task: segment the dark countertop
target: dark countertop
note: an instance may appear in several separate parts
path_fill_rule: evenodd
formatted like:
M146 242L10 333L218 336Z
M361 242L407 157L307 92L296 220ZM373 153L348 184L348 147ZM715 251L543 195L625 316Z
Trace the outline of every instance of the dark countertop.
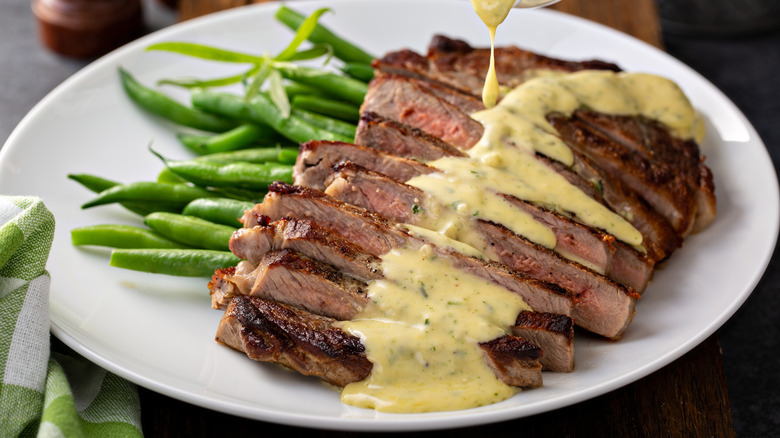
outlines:
M776 322L780 301L780 257L776 251L764 276L746 303L718 332L733 410L734 428L738 436L774 436L780 434L780 375L777 371L780 367L780 328ZM728 95L753 124L767 146L776 168L780 160L780 81L776 76L780 68L780 28L764 34L725 39L707 39L664 34L664 42L668 52L700 72ZM86 65L88 61L68 59L49 52L39 44L29 1L15 0L0 0L0 80L0 142L4 142L13 129L30 109L59 83ZM175 14L158 3L146 2L145 7L148 32L175 22Z

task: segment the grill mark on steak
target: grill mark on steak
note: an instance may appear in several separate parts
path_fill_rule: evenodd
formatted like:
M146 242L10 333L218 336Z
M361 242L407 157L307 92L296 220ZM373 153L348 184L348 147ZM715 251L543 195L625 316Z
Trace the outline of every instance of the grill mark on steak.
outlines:
M237 272L229 275L218 269L211 282L216 284L216 277L222 277L222 282L234 283L237 294L253 296L295 306L319 315L327 316L339 320L348 320L353 318L370 303L367 293L368 283L343 274L331 266L303 255L291 249L269 251L251 272ZM224 309L230 300L213 290L212 295L212 307Z
M230 248L234 254L255 266L259 264L265 254L273 250L292 249L311 258L328 264L350 276L365 280L373 280L382 278L381 261L378 257L365 251L364 249L309 220L284 217L272 223L259 224L251 227L238 230L230 239ZM246 213L245 217L255 217Z
M442 140L419 129L381 116L369 111L365 111L361 115L357 128L355 143L401 157L417 160L423 162L435 160L439 158L453 156L462 157L466 156L463 152Z
M328 383L341 387L367 378L374 366L365 356L365 348L359 339L334 326L334 320L283 304L254 297L237 296L232 300L220 322L216 336L218 342L245 353L253 360L276 363L292 369L302 374L316 376ZM486 362L500 380L509 385L528 388L542 385L541 368L538 359L542 356L539 347L528 341L514 335L505 335L495 340L480 343Z
M342 202L313 189L274 182L269 188L269 192L262 203L254 207L254 214L264 215L272 218L294 216L307 218L313 221L361 247L373 255L380 256L392 249L401 247L416 248L428 243L439 256L448 259L455 268L484 279L521 296L528 305L540 311L570 315L574 298L572 294L554 285L535 280L510 269L502 264L465 256L449 249L440 247L417 237L412 236L393 222L384 217L353 205Z
M522 311L519 315L511 331L515 335L528 340L541 347L544 353L540 360L543 369L558 372L573 372L575 362L574 349L574 327L573 320L567 316L542 312Z

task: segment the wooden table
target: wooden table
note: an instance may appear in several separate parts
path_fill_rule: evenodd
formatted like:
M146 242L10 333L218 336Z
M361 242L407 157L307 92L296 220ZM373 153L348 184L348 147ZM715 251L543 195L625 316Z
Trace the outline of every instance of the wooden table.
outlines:
M696 348L668 366L632 384L594 399L565 408L531 417L485 426L408 434L430 437L459 437L474 436L513 437L519 434L538 437L581 436L612 437L696 437L735 437L721 353L716 336L712 336ZM193 406L142 388L140 392L144 433L151 437L246 436L263 435L289 438L302 436L343 437L358 436L366 434L303 429L244 419ZM553 7L561 11L593 20L635 36L662 49L659 20L654 0L565 0ZM181 0L179 7L180 21L224 9L249 4L252 0Z

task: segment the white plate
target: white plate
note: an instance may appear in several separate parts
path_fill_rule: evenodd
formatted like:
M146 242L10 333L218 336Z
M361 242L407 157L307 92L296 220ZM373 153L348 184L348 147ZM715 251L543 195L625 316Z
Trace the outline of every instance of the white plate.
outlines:
M212 341L221 312L210 309L205 281L143 274L108 267L106 251L77 249L69 243L69 229L94 223L138 223L136 218L115 205L84 211L78 207L92 195L66 177L66 173L93 173L124 182L154 179L162 164L145 150L151 140L164 155L185 158L186 152L176 142L171 129L134 107L121 91L116 70L121 64L148 85L161 78L186 76L213 77L225 74L229 67L170 54L142 51L150 43L171 40L199 42L252 52L278 52L290 39L291 33L273 19L276 3L231 10L177 25L141 39L101 59L70 78L35 107L13 133L0 153L0 193L40 195L54 212L58 226L48 267L52 275L51 310L54 334L83 355L111 371L148 388L197 405L245 417L299 426L349 430L418 430L475 425L531 415L583 401L635 381L680 357L720 327L747 298L768 264L778 233L778 192L776 176L764 146L749 122L722 93L686 66L650 46L602 26L551 11L513 11L498 33L498 44L515 44L557 57L573 59L598 58L619 63L625 70L657 73L676 80L707 119L709 131L701 147L715 176L719 209L717 220L704 233L692 237L657 276L638 306L636 318L623 340L615 344L580 335L576 342L576 371L570 374L545 373L545 387L527 391L501 403L467 411L409 415L380 414L342 406L337 393L316 381L267 364L259 364ZM466 2L419 0L295 2L294 6L307 13L330 4L335 12L324 17L326 24L376 54L408 46L422 53L434 32L466 39L477 45L488 45L487 33Z

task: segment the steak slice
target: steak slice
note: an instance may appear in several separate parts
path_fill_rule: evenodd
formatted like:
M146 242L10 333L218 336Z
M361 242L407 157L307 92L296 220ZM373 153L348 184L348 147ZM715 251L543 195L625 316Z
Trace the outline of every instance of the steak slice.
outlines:
M301 144L293 173L295 184L314 188L320 190L326 189L324 183L333 166L347 158L354 163L370 169L383 169L387 172L407 180L419 175L436 171L416 161L388 154L371 148L349 143L313 140L308 142Z
M676 172L684 179L693 194L696 205L696 212L692 231L700 230L707 227L714 219L716 212L716 203L711 173L702 160L699 148L695 141L676 138L660 123L643 117L632 117L608 115L586 110L575 112L575 117L620 145L635 153L654 166L669 172Z
M232 272L223 270L216 271L210 284L233 283L238 294L259 297L298 307L319 315L327 316L339 320L348 320L353 318L370 303L367 293L368 283L343 274L331 266L303 255L291 249L269 251L253 271ZM228 294L221 294L219 289L211 289L212 307L225 309L231 298ZM246 285L251 285L247 290Z
M541 312L522 311L518 316L516 323L511 330L512 334L528 340L541 347L544 353L540 360L543 369L560 372L573 372L575 362L574 351L574 328L573 320L567 316Z
M526 202L512 196L504 195L508 202L514 205L551 229L556 237L556 246L554 250L579 262L619 283L639 291L644 291L652 274L653 263L649 258L605 233L572 221L561 215ZM349 162L336 165L324 193L342 201L368 209L396 221L424 226L426 210L418 207L426 204L427 195L423 191L377 172L366 169ZM532 251L546 250L536 245Z
M236 296L230 302L219 324L215 341L247 354L252 360L276 363L308 376L313 375L332 385L340 386L365 379L370 374L373 364L365 357L365 348L359 339L334 326L334 319L316 315L284 304L255 297Z
M268 251L290 248L309 257L326 263L346 274L359 279L370 280L382 278L381 261L378 257L367 252L362 248L354 244L309 220L292 218L283 218L271 223L267 217L256 217L252 215L245 215L244 222L250 228L243 228L234 233L230 241L230 250L240 258L244 259L253 266L257 266Z
M435 160L439 158L453 156L465 156L465 154L448 143L421 130L381 116L370 111L362 112L357 128L355 143L361 145L383 151L390 154L423 162Z
M476 96L480 96L490 61L490 50L486 48L474 48L464 41L453 39L440 35L435 35L429 45L426 57L407 49L392 52L374 61L374 67L381 72L397 74L433 81ZM620 71L616 65L598 60L591 60L578 62L561 60L544 56L512 46L495 48L495 65L499 83L504 86L515 87L531 77L537 70L553 70L569 72L590 69Z
M247 211L244 215L265 215L272 219L293 216L309 219L330 230L376 256L380 256L395 248L407 247L412 249L428 244L440 256L446 258L458 269L484 279L521 296L528 305L539 311L571 315L574 298L572 294L554 285L532 279L508 268L502 264L463 255L450 248L443 248L420 237L414 236L398 224L379 215L353 205L342 202L313 189L278 182L269 186L269 192L262 203L255 206L252 211Z
M686 175L690 170L686 164L687 160L684 153L671 166L658 160L650 160L642 149L625 147L583 121L576 113L572 119L561 115L547 115L550 122L570 147L588 158L601 169L618 179L627 187L636 193L668 221L679 235L686 236L693 227L696 211L695 194L686 180ZM613 130L618 131L620 126L613 126ZM698 176L698 160L695 169ZM671 147L667 145L663 149Z
M482 220L477 220L478 226L502 262L511 268L538 280L553 283L576 295L573 317L576 324L585 329L613 340L620 339L634 317L636 301L640 297L637 293L602 276L578 264L565 259L550 251L544 249L500 225Z
M473 146L482 136L483 128L481 124L470 117L467 113L451 103L440 98L425 87L425 84L421 81L398 75L384 74L374 78L371 82L360 112L372 112L384 117L422 130L460 149L467 149Z
M220 322L216 336L218 342L245 353L253 360L276 363L304 374L316 376L328 383L342 387L349 383L360 381L368 377L374 365L367 359L361 340L334 326L334 320L283 304L254 297L238 296L231 301ZM541 350L531 342L512 335L505 335L495 340L480 343L487 362L498 378L508 385L528 388L541 386L542 381L540 364Z
M577 296L574 308L576 325L611 339L620 339L634 316L637 293L582 265L571 261L519 235L500 225L480 219L475 224L501 262L513 269L532 278L557 285ZM411 206L425 198L424 193L415 188L388 178L374 172L369 172L345 165L341 167L342 172L327 189L326 194L349 198L346 202L357 205L366 204L366 208L392 219L415 224L417 217Z

